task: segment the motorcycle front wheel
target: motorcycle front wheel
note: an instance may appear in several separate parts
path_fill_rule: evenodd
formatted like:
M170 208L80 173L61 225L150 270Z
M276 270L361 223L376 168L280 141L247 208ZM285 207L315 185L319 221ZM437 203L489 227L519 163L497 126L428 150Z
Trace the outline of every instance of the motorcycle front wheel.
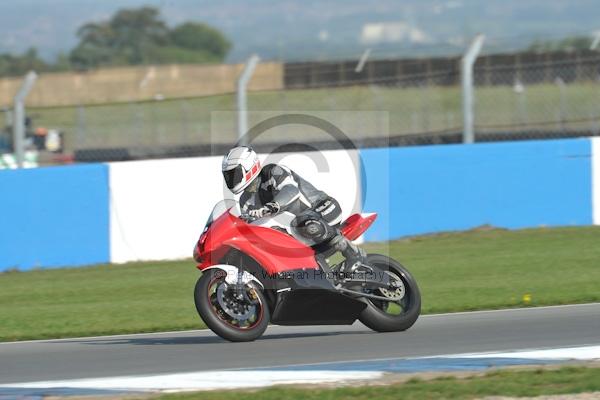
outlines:
M382 332L403 331L411 327L419 317L421 309L421 298L419 289L415 280L408 270L396 261L386 256L377 254L368 254L366 264L373 267L378 271L384 271L391 280L399 280L398 287L395 291L376 289L369 292L381 296L390 296L390 301L366 298L367 306L362 312L359 319L363 324L375 331ZM397 299L400 295L401 299Z
M207 271L201 275L196 284L194 292L194 297L196 308L201 318L211 330L224 339L235 342L253 341L262 335L268 326L270 319L270 313L265 296L260 287L252 282L244 286L241 300L237 296L241 294L232 285L228 285L225 281L226 272L218 269Z

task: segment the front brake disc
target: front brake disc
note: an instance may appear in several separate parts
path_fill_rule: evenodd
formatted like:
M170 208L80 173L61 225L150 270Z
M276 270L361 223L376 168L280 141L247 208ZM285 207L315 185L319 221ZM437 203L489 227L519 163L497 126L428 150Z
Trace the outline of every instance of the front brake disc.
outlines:
M246 321L254 315L256 306L236 299L229 295L228 285L224 283L217 288L217 300L220 307L226 314L235 320L240 321Z

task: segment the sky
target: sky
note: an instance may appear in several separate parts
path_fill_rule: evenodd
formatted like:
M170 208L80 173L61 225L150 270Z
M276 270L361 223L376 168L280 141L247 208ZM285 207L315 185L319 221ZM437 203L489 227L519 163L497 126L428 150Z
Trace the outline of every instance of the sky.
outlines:
M86 22L106 20L119 8L147 5L159 7L170 26L189 20L206 22L223 31L235 44L229 59L235 61L244 59L255 51L265 58L329 57L335 53L356 58L365 48L360 42L360 34L365 24L390 23L402 23L425 34L431 43L428 47L436 47L443 51L459 51L466 41L477 33L484 32L491 38L487 45L493 49L493 43L519 45L537 38L558 38L575 34L589 34L594 30L600 30L600 8L596 0L308 0L51 0L0 0L0 52L21 52L34 45L44 57L51 59L61 52L68 52L76 43L75 30ZM412 43L387 44L398 49L400 54L413 54L421 51Z

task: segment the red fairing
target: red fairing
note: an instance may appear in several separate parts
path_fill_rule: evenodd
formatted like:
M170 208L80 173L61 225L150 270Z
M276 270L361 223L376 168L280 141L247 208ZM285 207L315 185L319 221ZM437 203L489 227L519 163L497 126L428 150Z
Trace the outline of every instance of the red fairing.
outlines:
M365 216L358 214L354 214L349 217L342 225L341 230L342 234L350 240L356 240L360 236L370 227L377 217L377 213L372 213Z
M255 259L265 270L269 274L290 270L303 269L318 269L314 251L311 247L305 245L289 235L271 228L261 227L248 224L227 212L222 215L213 222L207 231L201 237L195 249L195 259L201 263L197 268L204 269L216 264L225 255L229 248L234 248L241 251Z

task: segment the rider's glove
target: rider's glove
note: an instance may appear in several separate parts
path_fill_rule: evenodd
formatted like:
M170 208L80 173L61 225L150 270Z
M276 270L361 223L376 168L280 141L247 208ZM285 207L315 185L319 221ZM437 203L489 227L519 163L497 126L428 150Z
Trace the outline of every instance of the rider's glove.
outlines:
M271 202L266 204L262 207L261 208L255 209L249 211L249 215L255 218L261 218L265 216L275 214L280 210L280 205L276 202Z

